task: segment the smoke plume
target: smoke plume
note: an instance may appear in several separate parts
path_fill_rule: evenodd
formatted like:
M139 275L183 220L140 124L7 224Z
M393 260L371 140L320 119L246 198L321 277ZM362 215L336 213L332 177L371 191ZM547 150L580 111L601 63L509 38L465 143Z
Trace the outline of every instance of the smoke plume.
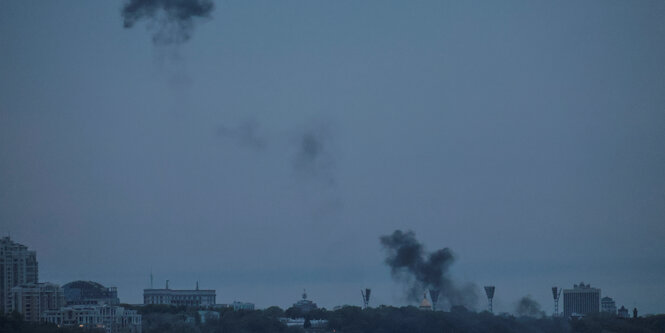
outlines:
M428 254L421 243L416 240L414 232L397 230L390 235L382 236L379 241L387 252L385 262L391 269L391 273L394 279L407 283L407 297L413 301L419 301L424 291L430 289L439 290L439 308L457 306L474 307L478 300L476 289L472 283L459 287L448 276L449 267L454 261L454 256L451 250L447 248L440 249Z
M305 131L298 137L296 154L294 160L294 167L298 175L308 178L314 178L324 182L326 185L333 185L335 181L333 172L334 162L333 156L329 146L330 140L330 135L327 127L320 126L315 128L311 128Z
M545 312L541 310L540 304L534 300L529 296L525 296L519 300L516 306L515 312L518 316L522 316L540 318L545 316Z
M223 125L219 127L217 132L219 136L225 139L230 140L244 147L257 151L263 150L266 146L266 139L259 133L259 122L254 119L248 119L235 126L231 127Z
M123 6L122 13L125 28L132 28L139 20L145 20L149 22L149 28L153 33L153 42L160 45L180 44L189 40L193 31L195 18L208 18L215 7L211 0L130 0Z

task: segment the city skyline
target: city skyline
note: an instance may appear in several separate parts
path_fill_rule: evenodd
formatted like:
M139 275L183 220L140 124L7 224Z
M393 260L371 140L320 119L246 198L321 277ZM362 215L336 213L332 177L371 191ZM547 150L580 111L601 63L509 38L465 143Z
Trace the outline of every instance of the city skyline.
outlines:
M123 301L123 303L135 305L146 304L171 304L171 300L163 300L167 303L159 303L163 301L153 298L157 295L169 295L170 298L172 295L181 295L179 299L174 297L175 303L180 302L191 302L187 296L196 294L199 295L205 295L211 299L204 299L201 306L226 305L226 306L235 305L235 303L244 304L251 304L253 310L254 308L254 302L245 303L241 301L248 301L235 299L231 302L215 302L216 289L200 289L198 279L195 284L195 288L170 288L169 284L170 280L166 279L163 287L155 286L154 283L154 277L151 271L150 278L150 287L142 289L142 302L134 303ZM583 305L587 310L590 309L597 308L596 312L606 311L600 307L601 295L601 289L591 288L591 284L586 284L586 286L582 280L579 285L574 283L573 288L562 287L565 301L567 292L568 293L573 293L579 290L586 293L588 290L596 292L596 301L595 306ZM584 314L570 309L569 308L574 308L578 305L571 300L570 305L566 300L563 304L563 316L568 317L571 313ZM483 306L482 301L472 305L469 309L475 311L482 311L486 310ZM350 305L351 306L359 306L354 302L348 302L329 306L328 309L330 310L338 307ZM267 308L273 306L279 306L285 309L290 307L278 305L289 301L279 300L275 303L266 305L262 308ZM35 288L44 285L49 286L53 284L49 281L47 282L41 281L33 281ZM98 283L95 281L89 281L73 280L66 284L60 284L64 287L73 283L89 283L87 282ZM416 298L408 301L404 305L416 306L419 302ZM515 308L501 313L520 314L517 305ZM425 294L423 301L427 299L427 293L431 294L435 291L432 289L421 289ZM29 251L27 246L24 244L17 243L23 250L32 253L34 259L34 251ZM557 316L555 312L549 313L545 311L542 313L547 316ZM117 288L112 286L113 293L113 297L117 297ZM362 299L361 303L365 303L365 295L361 289ZM11 237L6 237L2 240L12 242ZM371 306L391 305L389 304L378 303ZM305 290L301 299L306 300L306 291ZM492 290L492 301L495 286L491 286ZM118 305L117 300L108 304ZM450 310L450 303L443 309ZM536 303L534 305L538 308L543 305ZM525 298L531 299L531 294L528 294ZM615 300L613 298L609 298L614 305ZM440 304L445 302L437 302L436 304ZM482 298L480 294L475 295ZM171 291L166 293L163 292L169 290ZM419 307L423 307L422 302ZM616 305L614 309L616 315ZM30 286L30 282L26 285ZM604 298L608 298L605 294ZM32 269L37 269L37 266ZM476 294L479 291L475 290ZM430 304L435 305L435 302ZM371 304L368 300L368 304ZM648 316L651 313L647 313ZM633 305L638 305L634 303Z
M600 1L555 3L422 1L417 3L397 1L329 2L216 1L183 25L186 34L165 35L146 12L123 10L123 2L30 2L11 0L0 3L0 178L0 232L38 252L39 280L62 284L80 279L117 287L120 300L139 304L152 272L156 286L170 280L171 287L216 289L218 302L251 301L259 307L292 305L305 287L313 301L327 308L347 303L362 305L359 289L372 288L372 304L409 305L404 287L393 280L379 238L396 230L413 230L427 253L448 247L455 258L448 272L453 282L478 286L478 309L485 308L482 286L495 285L494 313L512 312L520 298L530 295L550 315L554 309L550 287L568 288L584 280L632 311L637 306L641 314L665 313L665 153L665 4L661 1L620 2Z

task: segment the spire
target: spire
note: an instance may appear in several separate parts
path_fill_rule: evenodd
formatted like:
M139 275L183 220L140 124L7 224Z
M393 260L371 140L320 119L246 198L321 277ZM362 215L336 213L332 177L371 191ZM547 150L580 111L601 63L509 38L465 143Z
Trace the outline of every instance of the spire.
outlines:
M199 281L196 281L196 290L199 290Z

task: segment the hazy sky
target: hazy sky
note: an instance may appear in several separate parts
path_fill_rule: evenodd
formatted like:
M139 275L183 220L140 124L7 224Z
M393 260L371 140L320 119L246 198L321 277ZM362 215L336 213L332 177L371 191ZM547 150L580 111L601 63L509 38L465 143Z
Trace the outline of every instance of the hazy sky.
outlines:
M581 281L602 288L602 294L642 313L665 313L665 1L217 1L211 19L197 21L191 40L180 45L154 45L148 25L141 21L131 29L122 28L121 1L40 1L6 0L0 2L0 232L37 251L41 280L62 283L82 279L118 287L122 302L140 303L152 269L157 287L169 279L171 288L192 288L199 279L202 288L216 288L218 304L238 300L285 307L298 300L304 287L318 305L361 304L360 288L373 287L372 304L406 305L402 286L391 279L378 238L396 229L413 230L429 250L450 246L457 258L451 273L456 281L496 285L495 312L512 311L518 298L529 294L551 312L551 285L569 287Z

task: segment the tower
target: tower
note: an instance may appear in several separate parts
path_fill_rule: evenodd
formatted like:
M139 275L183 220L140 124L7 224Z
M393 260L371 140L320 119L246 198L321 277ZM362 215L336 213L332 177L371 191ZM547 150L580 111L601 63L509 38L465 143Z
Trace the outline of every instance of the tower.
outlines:
M554 316L557 317L559 316L558 307L558 305L561 293L562 290L559 290L558 287L554 286L553 288L552 286L552 293L554 301Z
M38 265L35 251L28 250L27 246L14 242L9 237L0 238L0 314L11 312L12 304L12 288L23 284L38 283Z
M484 288L488 301L488 309L490 313L493 313L493 299L495 291L495 286L485 286Z
M429 289L430 296L432 301L432 310L436 312L436 308L440 292L440 290L438 289Z
M370 299L371 289L367 288L363 291L361 288L361 293L363 301L363 308L367 309L369 307L369 303Z

